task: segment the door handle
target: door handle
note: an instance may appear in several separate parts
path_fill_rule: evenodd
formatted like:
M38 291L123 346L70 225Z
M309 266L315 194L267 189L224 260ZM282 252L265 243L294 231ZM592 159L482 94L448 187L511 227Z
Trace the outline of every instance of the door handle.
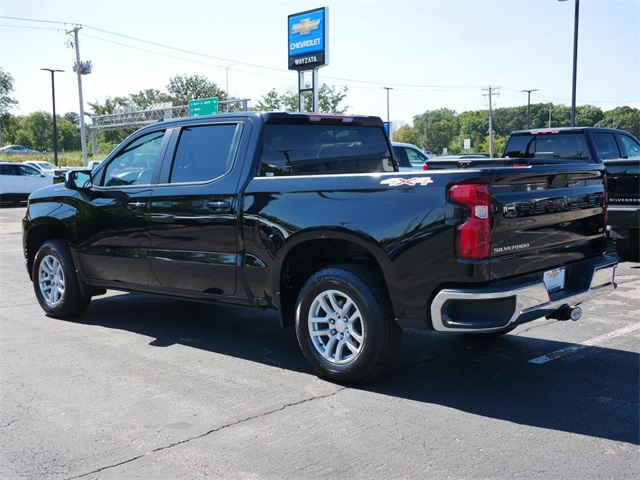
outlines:
M132 202L128 203L128 209L132 211L137 212L145 210L147 206L147 202Z
M227 211L230 209L231 205L229 202L225 201L211 201L206 203L207 208L208 208L215 212L222 212Z

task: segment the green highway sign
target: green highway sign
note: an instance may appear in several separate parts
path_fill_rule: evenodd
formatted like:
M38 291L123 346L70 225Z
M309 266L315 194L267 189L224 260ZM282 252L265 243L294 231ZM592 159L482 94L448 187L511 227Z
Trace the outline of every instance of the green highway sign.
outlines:
M218 98L216 97L211 98L192 100L189 101L189 117L195 117L213 114L218 114Z

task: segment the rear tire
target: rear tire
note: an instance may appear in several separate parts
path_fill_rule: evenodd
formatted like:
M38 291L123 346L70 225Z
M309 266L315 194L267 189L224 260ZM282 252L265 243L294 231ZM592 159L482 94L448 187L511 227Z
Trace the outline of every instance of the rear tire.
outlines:
M36 297L40 305L47 315L58 318L70 317L85 312L92 298L82 295L78 279L68 245L65 241L58 239L43 242L35 256L32 274L33 284Z
M402 331L395 321L387 292L382 281L376 273L371 270L354 265L342 265L323 269L311 276L300 291L296 311L296 331L299 344L306 359L320 376L338 382L365 382L381 374L392 362L399 347Z

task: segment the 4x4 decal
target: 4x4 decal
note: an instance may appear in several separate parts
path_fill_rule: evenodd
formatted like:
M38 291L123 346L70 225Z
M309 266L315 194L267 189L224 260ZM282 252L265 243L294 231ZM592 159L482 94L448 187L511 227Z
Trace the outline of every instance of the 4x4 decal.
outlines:
M400 186L413 186L420 185L425 186L434 182L430 177L415 177L408 179L402 178L398 178L386 179L380 182L382 184L386 184L393 187Z

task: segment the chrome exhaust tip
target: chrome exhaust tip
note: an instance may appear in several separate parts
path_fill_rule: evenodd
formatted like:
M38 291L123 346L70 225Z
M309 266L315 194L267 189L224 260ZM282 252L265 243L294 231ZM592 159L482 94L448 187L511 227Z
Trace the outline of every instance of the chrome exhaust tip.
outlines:
M556 319L560 321L564 321L568 320L577 321L581 318L582 314L581 308L577 306L575 307L564 306L546 317L548 319Z

